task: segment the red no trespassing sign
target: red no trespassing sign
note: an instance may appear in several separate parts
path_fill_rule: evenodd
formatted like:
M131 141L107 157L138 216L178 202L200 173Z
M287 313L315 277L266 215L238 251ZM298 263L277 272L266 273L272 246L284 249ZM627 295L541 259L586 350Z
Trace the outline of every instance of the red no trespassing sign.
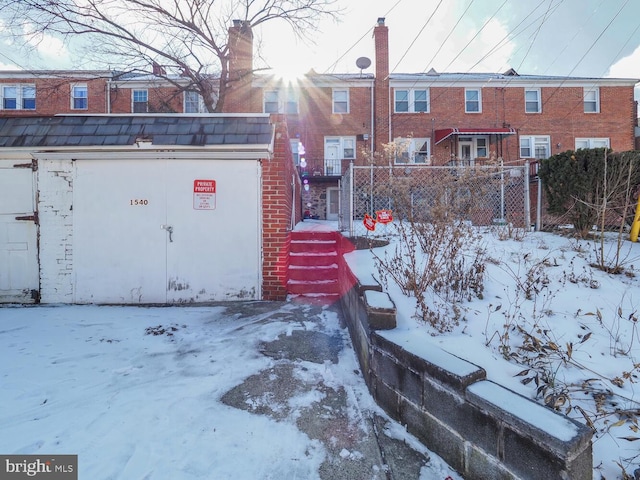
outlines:
M211 179L195 179L193 186L193 208L199 210L211 210L216 208L216 181Z

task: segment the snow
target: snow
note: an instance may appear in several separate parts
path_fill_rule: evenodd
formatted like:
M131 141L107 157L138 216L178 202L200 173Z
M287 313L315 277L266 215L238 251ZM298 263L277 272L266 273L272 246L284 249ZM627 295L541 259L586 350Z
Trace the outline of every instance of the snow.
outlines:
M562 441L567 442L575 438L578 431L576 425L566 419L560 420L557 415L551 410L540 405L530 405L523 403L521 397L511 391L491 382L485 381L481 381L469 386L468 390L479 397L491 402L504 411L509 413L514 416L521 419L550 435L557 438Z
M337 363L295 362L294 375L312 387L280 401L272 393L245 397L246 410L232 407L222 401L224 395L253 376L266 371L268 381L275 380L279 361L260 352L260 345L297 333L324 329L349 339L335 312L322 310L322 325L308 317L298 304L257 302L249 314L232 303L205 307L25 306L0 307L0 452L4 454L78 454L80 479L247 479L319 479L319 468L329 454L327 446L298 428L297 418L325 396L326 388L343 388L347 396L349 426L357 430L364 427L366 411L384 415L369 394L352 349L343 347ZM431 462L421 470L421 480L459 478L440 458L430 452ZM428 451L399 425L391 424L392 434L423 452ZM363 453L352 448L344 450L345 461L359 462ZM381 468L367 478L386 478ZM273 415L260 414L261 409L271 411Z
M622 244L620 258L625 268L624 274L609 274L593 267L599 242L575 239L568 235L540 232L518 232L518 238L505 235L506 231L497 227L480 229L483 245L491 259L487 264L483 297L459 304L461 315L458 325L452 324L451 331L440 333L418 317L415 299L407 296L390 280L384 287L397 307L397 328L379 333L410 351L431 361L446 362L448 368L458 368L461 374L466 371L464 361L456 366L455 358L459 357L486 370L487 379L544 405L544 397L536 394L537 382L521 383L537 371L532 364L517 363L527 355L522 349L524 338L517 325L547 347L546 364L537 364L550 374L548 394L556 395L562 400L557 410L582 423L586 423L580 408L589 416L597 430L593 440L594 478L618 478L622 475L619 461L629 475L640 466L638 442L631 439L640 437L634 422L640 414L637 386L640 370L640 243L631 243L626 235ZM348 264L357 275L368 279L372 275L381 280L371 250L359 250L345 254ZM604 258L613 259L617 249L615 234L606 234ZM382 258L395 252L395 238L391 229L387 236L391 244L372 250ZM546 408L526 412L532 424L545 425ZM433 294L430 305L441 307L445 302ZM536 289L529 300L524 293L527 287ZM434 353L433 345L452 355ZM570 431L554 433L565 439Z

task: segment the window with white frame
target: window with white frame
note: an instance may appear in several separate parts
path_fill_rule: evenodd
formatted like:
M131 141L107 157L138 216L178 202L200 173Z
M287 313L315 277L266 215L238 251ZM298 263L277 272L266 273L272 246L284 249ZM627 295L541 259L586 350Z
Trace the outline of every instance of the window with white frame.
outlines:
M148 92L145 88L144 90L133 90L132 93L133 108L132 109L133 113L148 113Z
M332 113L349 113L349 89L333 89L332 93L333 101L333 108Z
M466 88L465 91L465 113L481 113L482 111L481 89L476 89Z
M520 136L520 156L523 158L528 158L545 159L549 157L551 153L550 140L550 136Z
M600 113L599 94L599 88L584 88L584 113Z
M575 150L581 149L604 148L610 148L610 138L575 138Z
M203 101L202 97L198 92L192 91L184 91L184 113L202 113L206 112L206 108Z
M429 112L429 89L394 89L394 97L395 112L398 113L425 112Z
M298 114L298 100L296 92L292 89L286 89L284 90L265 90L263 94L263 109L264 113L273 113Z
M3 85L0 89L0 98L1 96L0 108L7 110L35 110L36 106L35 95L36 90L34 85L24 84L25 85L20 84L18 85Z
M300 166L304 167L304 165L300 165L300 159L303 154L303 149L301 143L299 139L295 138L296 139L290 139L290 143L294 165L296 166Z
M338 175L341 173L342 159L352 160L356 158L356 137L325 137L324 144L324 175Z
M277 90L265 90L263 96L263 109L264 113L279 113L279 96Z
M86 110L88 107L88 89L86 84L78 84L76 85L72 85L71 90L71 108L75 110Z
M532 89L525 89L525 113L541 113L542 109L541 96L541 92L539 88Z
M430 163L430 138L401 138L395 138L396 149L395 162L397 164L421 164L425 165Z

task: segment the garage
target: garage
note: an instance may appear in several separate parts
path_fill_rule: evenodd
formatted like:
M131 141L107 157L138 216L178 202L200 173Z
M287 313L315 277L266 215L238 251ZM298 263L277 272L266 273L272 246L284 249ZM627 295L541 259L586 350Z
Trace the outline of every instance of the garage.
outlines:
M149 304L178 304L264 298L264 251L263 184L264 162L273 166L274 127L268 115L200 116L157 115L102 116L98 115L3 119L0 128L0 185L12 202L2 201L0 230L2 263L12 267L0 277L3 299L26 302L33 298L44 303ZM6 158L11 155L23 156L22 163L36 165L32 168L15 168ZM275 203L278 195L269 195Z
M257 299L260 292L260 233L259 165L257 161L243 161L172 159L139 160L130 158L119 160L78 160L74 161L73 222L75 290L74 303L193 303L229 299ZM210 185L211 193L203 192L199 185Z
M13 159L0 159L0 266L0 302L9 303L32 303L38 300L39 290L36 212L35 201L35 192L33 164L23 158L18 157Z

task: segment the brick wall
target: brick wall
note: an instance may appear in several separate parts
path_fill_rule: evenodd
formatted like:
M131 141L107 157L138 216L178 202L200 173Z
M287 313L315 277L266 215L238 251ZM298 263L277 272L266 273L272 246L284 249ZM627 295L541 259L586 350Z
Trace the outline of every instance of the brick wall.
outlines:
M282 116L274 115L272 118L276 125L274 151L272 159L262 159L262 191L263 225L262 241L263 249L263 273L262 296L263 300L284 300L286 296L286 287L289 256L290 233L293 227L301 220L300 203L300 181L293 164L287 127Z
M582 87L541 87L541 95L543 104L541 113L525 113L524 86L511 86L482 88L482 113L465 113L464 86L440 87L430 87L431 110L426 113L412 113L392 114L392 138L410 136L431 138L434 164L441 165L457 154L456 137L452 137L434 146L434 130L448 128L497 128L510 127L516 129L517 134L505 136L490 146L490 150L507 161L519 159L519 135L550 135L551 155L575 148L575 138L609 138L611 148L616 151L634 150L635 105L633 99L633 86L600 87L600 113L584 113ZM491 141L495 142L496 138L492 136Z
M148 94L148 113L184 113L184 95L182 90L172 87L151 87L129 88L125 88L119 87L115 88L111 88L110 100L111 104L111 113L129 113L133 112L132 95L132 90L147 90Z
M61 77L59 78L34 78L12 79L0 79L0 84L4 85L27 84L35 85L36 91L36 110L0 110L0 116L21 116L71 114L106 113L106 89L107 82L106 78L79 78ZM84 110L76 110L71 108L71 89L74 84L86 85L88 92L88 108Z
M73 212L72 208L73 200L73 163L69 160L55 160L39 159L38 164L38 209L40 226L39 243L41 303L73 303Z

